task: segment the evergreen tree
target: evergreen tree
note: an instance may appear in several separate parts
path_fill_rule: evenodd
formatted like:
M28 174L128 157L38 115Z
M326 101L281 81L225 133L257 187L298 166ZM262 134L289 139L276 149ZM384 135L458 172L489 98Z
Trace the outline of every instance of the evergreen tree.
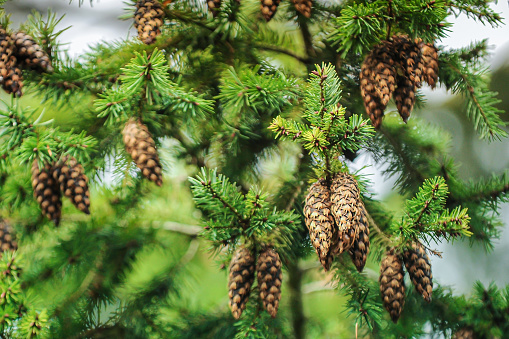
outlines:
M450 135L412 115L414 106L425 107L420 88L426 83L463 96L464 112L482 139L493 141L507 137L496 93L489 90L486 40L456 50L438 44L451 28L450 17L465 14L474 20L497 28L504 20L489 8L489 1L457 0L306 1L252 0L171 1L141 0L128 2L124 19L132 21L139 37L98 43L77 59L69 56L60 40L59 16L34 12L21 27L14 27L2 8L0 24L0 82L5 93L0 110L0 215L2 255L0 262L0 331L4 338L297 338L325 336L324 330L304 317L303 281L321 280L328 270L335 288L344 298L348 328L334 337L407 338L428 334L459 338L503 338L509 336L509 288L476 284L472 297L457 296L450 288L434 283L429 255L441 255L432 248L439 242L465 237L489 250L502 225L497 213L500 202L508 202L508 173L471 181L462 180L449 150ZM401 212L392 212L369 191L370 179L348 168L362 152L370 153L378 163L386 165L385 176L396 176L396 188L406 201ZM228 275L222 308L196 310L187 299L192 289L207 290L214 281L196 279L206 267L195 259L201 245ZM179 170L189 175L188 181L169 176Z

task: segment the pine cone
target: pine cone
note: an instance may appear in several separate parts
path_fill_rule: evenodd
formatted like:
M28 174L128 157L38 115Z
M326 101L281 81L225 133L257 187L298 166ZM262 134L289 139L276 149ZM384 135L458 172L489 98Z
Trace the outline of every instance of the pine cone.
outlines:
M472 329L467 327L462 327L464 328L460 328L453 336L453 339L475 339L476 337Z
M7 65L11 62L11 56L13 56L14 45L11 37L7 32L5 29L0 26L0 69L7 69Z
M338 234L337 241L333 246L332 250L334 254L338 255L345 251L349 250L352 246L355 240L357 233L357 228L360 217L360 211L358 207L360 200L360 194L356 180L350 175L346 173L338 173L333 179L331 189L331 211L336 223Z
M279 255L276 251L270 248L265 248L259 255L256 268L257 272L258 285L260 293L259 295L264 307L273 318L276 317L281 296L282 273L281 269L282 265Z
M311 14L312 4L313 3L312 0L292 0L293 3L297 11L301 13L303 15L308 18L310 18Z
M370 244L369 235L369 225L367 217L367 212L363 203L359 202L358 208L360 212L360 216L357 229L358 229L357 235L353 244L349 251L350 256L354 264L359 272L362 272L366 262L369 251Z
M430 85L432 89L434 89L438 80L438 72L439 68L438 63L438 50L433 43L428 43L426 44L422 43L419 44L421 51L423 65L423 69L422 80L426 81Z
M11 62L7 63L7 69L0 69L0 73L3 80L2 86L5 91L9 94L13 94L18 97L22 96L23 79L21 70L15 66L15 57L11 55Z
M32 184L34 195L44 214L58 226L60 221L62 204L61 193L58 183L52 176L52 166L46 163L43 168L39 169L37 158L33 163L31 171L32 175Z
M379 283L380 283L380 289L384 306L389 313L391 318L394 323L397 323L405 303L405 291L404 278L403 265L400 258L392 253L388 253L381 263Z
M143 41L145 44L149 45L155 42L156 38L161 33L160 28L162 27L164 18L164 11L160 3L156 0L139 0L136 4L136 10L134 15L135 21L135 27L138 32L139 39Z
M18 247L14 234L13 234L11 226L4 220L0 220L0 251L3 252L9 250L13 251L17 249Z
M432 276L430 260L422 244L418 243L412 243L411 247L406 250L403 255L405 266L413 283L417 290L427 302L431 302L433 284L432 281Z
M397 56L398 62L402 69L405 76L417 87L421 86L423 66L422 59L421 50L419 46L416 42L411 40L406 36L393 36L393 47L395 52Z
M221 0L208 0L207 3L209 9L213 15L213 17L216 17L218 13L218 9L220 8L221 4Z
M282 0L261 0L261 11L263 16L267 22L271 20L275 14L279 5L281 1Z
M138 120L134 119L130 119L126 124L122 133L123 135L123 140L127 151L131 156L137 166L141 169L143 176L160 186L162 185L162 171L158 155L156 150L154 141L147 127Z
M412 110L415 103L415 96L416 88L414 83L408 78L402 76L398 76L397 88L394 93L394 99L399 113L405 124L410 116Z
M12 37L14 44L16 48L15 53L21 65L34 69L39 69L46 72L51 72L53 69L49 57L45 51L39 46L31 36L22 32L18 32L14 34L13 33Z
M319 180L310 186L303 211L306 225L309 231L311 241L325 270L328 271L330 267L331 261L329 257L329 249L331 245L334 221L331 214L331 205L329 191L323 180Z
M89 207L90 209L90 194L88 186L88 179L84 173L82 165L78 163L74 157L65 156L56 163L53 168L53 178L57 181L60 186L60 191L71 200L71 201L78 209L86 214L90 214Z
M396 76L395 62L393 54L393 44L389 41L383 41L382 43L374 47L361 66L360 81L361 92L366 110L375 128L379 128L384 114L385 109L395 88Z
M246 306L254 280L255 262L255 258L247 248L241 246L235 253L229 267L229 279L228 283L229 291L229 306L235 319L239 319L243 310L247 307Z

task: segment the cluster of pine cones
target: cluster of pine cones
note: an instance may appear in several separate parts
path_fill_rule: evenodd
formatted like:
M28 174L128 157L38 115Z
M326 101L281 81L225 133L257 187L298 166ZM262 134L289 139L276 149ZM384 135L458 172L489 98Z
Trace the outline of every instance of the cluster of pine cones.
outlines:
M365 108L375 128L380 128L382 121L383 114L392 95L399 113L405 122L409 118L415 102L416 89L421 86L422 81L426 82L434 89L438 78L438 50L432 43L423 43L420 39L412 40L405 36L393 36L391 40L386 40L375 46L363 62L360 74L360 86Z
M61 218L62 200L62 195L68 197L77 208L86 214L90 214L90 194L88 186L88 179L84 173L82 165L78 163L76 159L68 156L64 156L57 161L52 163L45 163L44 167L40 168L37 159L32 163L32 184L34 195L44 214L58 226Z
M312 185L306 198L304 209L305 222L309 232L311 241L318 255L320 262L327 272L330 268L334 257L348 251L353 262L359 272L363 270L369 250L370 243L369 238L369 227L366 209L360 198L360 192L356 180L350 175L346 173L339 173L334 176L330 190L323 178Z
M405 303L405 290L404 279L403 262L416 289L423 297L427 302L431 301L433 285L430 260L422 244L418 243L412 243L410 247L405 250L402 257L396 254L392 251L388 252L381 262L380 275L379 280L383 303L391 318L395 323L398 321Z
M145 177L159 186L162 186L162 169L154 141L147 127L138 119L131 118L126 124L122 132L124 143L127 151Z
M161 28L163 24L165 14L162 6L158 0L139 0L136 4L136 10L134 15L135 21L135 27L138 32L138 36L145 44L149 45L155 42L156 38L161 34Z
M267 22L271 20L275 14L279 5L282 0L261 0L261 12L263 16ZM308 18L311 16L312 0L292 0L293 3L297 11L303 15ZM218 9L221 5L221 0L208 0L207 3L209 9L212 13L214 17L217 16ZM240 0L235 0L239 3L240 3Z
M243 311L246 307L247 303L255 277L255 271L257 272L257 276L259 295L264 307L273 318L276 317L281 296L282 272L282 264L278 253L270 247L266 247L260 251L258 258L255 263L255 257L249 249L245 247L240 247L235 253L229 266L229 279L228 283L229 293L229 306L235 319L239 319Z
M0 219L0 254L6 251L13 251L17 249L18 247L17 242L13 234L11 226L4 220Z
M23 80L21 68L33 69L38 71L51 72L52 68L50 60L46 53L35 41L32 37L22 32L8 34L4 28L0 26L0 83L5 91L9 94L13 94L19 97L22 95Z

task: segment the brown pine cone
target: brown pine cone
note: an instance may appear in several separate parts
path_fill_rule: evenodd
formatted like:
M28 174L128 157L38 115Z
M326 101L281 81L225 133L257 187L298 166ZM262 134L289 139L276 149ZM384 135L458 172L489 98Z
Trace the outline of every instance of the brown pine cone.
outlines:
M207 3L209 9L213 15L213 17L216 17L218 13L218 9L220 8L221 4L221 0L208 0Z
M32 184L34 195L44 214L58 226L60 221L62 204L60 188L58 183L52 176L52 166L46 163L42 169L39 168L37 159L33 161L31 170L32 176Z
M281 1L282 0L261 0L261 11L263 16L267 22L271 20L275 14L279 5Z
M415 96L416 88L414 83L408 78L402 76L398 76L397 84L397 88L394 92L394 99L399 113L405 123L406 123L410 115L414 105L416 97Z
M229 268L229 279L228 283L229 293L229 306L235 319L239 319L243 310L247 307L246 306L254 280L255 262L255 258L247 248L241 246L235 253L231 261Z
M282 264L278 253L273 248L266 248L261 251L258 257L256 271L257 269L257 276L259 291L259 295L264 307L268 312L272 318L276 317L281 296L282 274Z
M11 226L4 220L0 220L0 251L2 252L10 250L11 251L15 251L18 247L17 240L16 242L15 237Z
M11 66L13 53L14 49L14 45L11 37L4 28L0 27L0 70L6 70L7 70L8 66ZM4 71L2 74L3 77L5 77L7 73Z
M331 245L334 223L331 213L331 205L329 193L329 190L323 180L319 180L310 186L303 211L305 218L305 223L309 231L311 242L315 249L322 264L327 272L330 268L331 261L332 257L329 256L329 249Z
M140 120L134 119L130 119L126 124L123 130L123 140L127 151L131 156L139 169L140 167L143 176L160 186L162 185L162 170L157 152L155 147L155 143L148 129Z
M331 211L336 223L338 235L337 240L333 245L332 251L336 256L345 251L349 250L352 246L356 238L358 224L360 217L360 211L358 207L360 200L360 192L356 180L350 174L344 173L337 173L333 179L331 189Z
M404 74L416 87L420 87L422 79L423 65L422 59L421 50L418 44L410 39L406 36L400 35L402 36L393 36L393 46L396 56L398 62Z
M386 256L381 262L380 275L379 281L380 285L380 289L384 306L389 313L391 318L394 323L397 323L405 303L405 290L404 279L403 264L401 260L398 256L388 252Z
M86 214L90 214L89 207L90 209L90 194L88 186L88 179L85 174L82 165L78 163L74 157L64 156L54 165L52 174L54 179L57 181L60 186L60 191L71 200L71 201L78 209Z
M22 96L23 79L21 70L15 66L15 57L11 56L12 61L7 63L7 69L0 69L0 73L2 80L2 86L6 93L13 94L18 97Z
M156 0L139 0L136 4L136 10L134 15L135 21L135 27L138 32L138 36L145 44L149 45L155 42L156 38L160 35L161 31L160 29L163 25L164 17L165 16L164 11L160 3Z
M12 38L16 47L15 52L16 55L20 64L29 68L40 69L41 71L50 72L53 70L49 57L45 51L39 46L31 36L22 32L18 32L14 34L13 33Z
M438 60L438 50L433 43L428 43L426 44L422 43L419 44L421 51L423 65L423 69L422 80L426 81L431 87L433 89L435 88L438 80L438 73L439 69Z
M411 248L409 248L404 252L403 257L406 269L416 289L423 297L427 302L431 302L433 284L432 280L431 263L423 245L419 243L412 243Z
M311 0L292 0L293 3L297 11L301 13L303 15L308 18L310 18L313 1Z
M357 229L358 229L357 235L353 244L349 251L350 256L354 264L359 272L362 272L366 262L369 251L370 244L369 235L369 225L367 217L367 212L363 203L359 202L358 208L360 212L360 216Z
M476 337L472 329L468 327L465 327L461 328L454 334L452 339L475 339Z

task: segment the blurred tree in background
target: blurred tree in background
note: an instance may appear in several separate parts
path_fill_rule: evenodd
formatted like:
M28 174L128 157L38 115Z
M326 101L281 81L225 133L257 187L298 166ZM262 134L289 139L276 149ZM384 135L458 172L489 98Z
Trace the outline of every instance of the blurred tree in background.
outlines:
M133 21L139 37L122 40L97 42L85 55L71 57L60 40L59 15L33 12L19 28L10 23L8 11L2 9L0 24L0 81L5 92L0 109L0 229L3 254L0 263L0 320L2 337L81 338L393 338L406 337L503 338L509 335L509 288L476 284L472 296L460 296L447 286L433 285L429 255L440 255L435 244L462 238L489 251L500 234L499 204L507 201L509 182L507 172L465 181L458 171L458 156L450 156L451 138L446 130L416 117L413 107L426 111L421 85L440 86L462 98L461 113L480 139L492 142L507 136L498 94L490 89L486 40L456 50L439 44L451 29L450 18L462 13L484 25L501 26L503 19L484 1L374 1L248 0L174 1L143 0L128 3L123 19ZM370 154L393 177L402 202L398 209L390 208L369 191L376 182L353 170L360 154ZM316 291L337 290L335 295L325 299Z

